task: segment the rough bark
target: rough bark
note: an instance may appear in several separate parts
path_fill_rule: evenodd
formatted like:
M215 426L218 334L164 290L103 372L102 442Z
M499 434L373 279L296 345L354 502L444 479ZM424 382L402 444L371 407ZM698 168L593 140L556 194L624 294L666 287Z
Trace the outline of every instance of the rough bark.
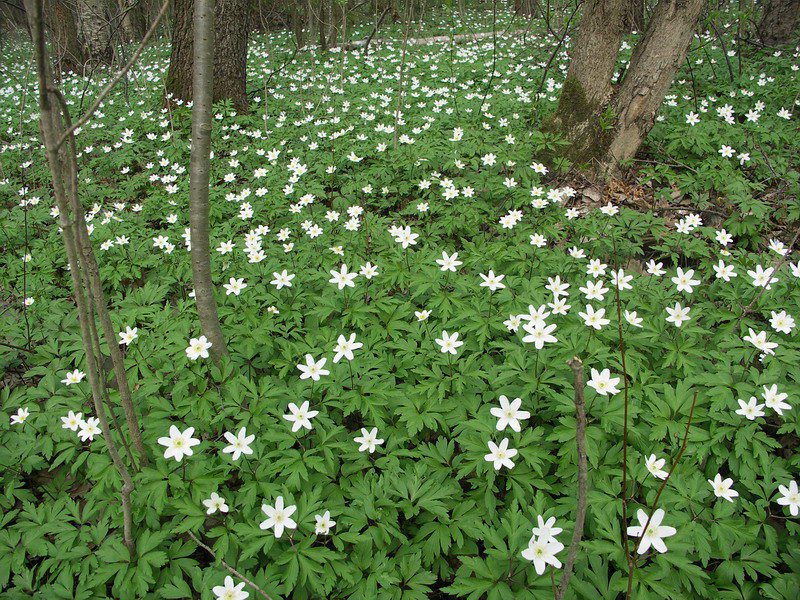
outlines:
M549 125L569 142L562 154L595 176L608 177L618 173L621 164L633 158L652 127L659 107L679 67L684 61L705 0L660 0L653 13L641 38L637 44L622 83L613 86L611 79L616 66L616 59L624 17L624 3L598 0L587 5L589 12L581 23L581 29L573 45L572 59L555 116Z
M246 0L217 0L214 9L214 18L216 25L214 71L212 102L230 100L237 111L243 112L247 110L246 77L247 44L249 27L248 22L248 5ZM175 0L171 56L166 82L167 91L175 98L190 101L193 97L193 25L194 5L193 0Z
M44 8L46 23L56 68L58 72L72 71L78 73L82 71L85 61L83 49L79 41L77 19L74 9L63 0L46 0Z
M191 259L195 299L202 332L212 344L210 351L215 363L226 352L225 344L220 325L211 274L209 231L209 186L212 119L212 93L214 73L215 30L214 15L214 0L196 0L193 13L194 32L193 57L193 80L192 137L190 160L190 221Z
M757 33L762 43L769 46L779 46L790 42L797 37L798 33L797 25L800 20L800 0L767 0L761 18L757 26Z
M578 149L587 144L594 135L597 124L597 115L601 114L612 93L612 81L624 28L624 17L627 0L589 0L584 5L578 32L572 43L570 66L561 92L557 109L549 127L559 132L569 143L569 148ZM576 160L581 158L580 154L568 153L569 158Z
M248 105L246 87L246 74L248 31L248 2L244 0L216 0L214 12L216 42L214 48L214 71L213 102L230 99L235 109L241 112L246 112Z
M111 43L111 30L107 6L104 0L77 0L78 28L86 56L92 62L103 64L110 64L113 56L113 51Z
M613 170L621 163L632 159L653 126L659 109L680 65L684 62L698 21L706 0L661 0L657 6L643 36L636 46L624 79L615 93L611 108L616 119L602 168Z
M644 0L629 0L626 8L624 25L627 32L642 31L645 26L645 4Z
M120 16L119 28L125 40L137 42L141 40L147 28L146 24L145 3L141 0L117 0L117 5Z

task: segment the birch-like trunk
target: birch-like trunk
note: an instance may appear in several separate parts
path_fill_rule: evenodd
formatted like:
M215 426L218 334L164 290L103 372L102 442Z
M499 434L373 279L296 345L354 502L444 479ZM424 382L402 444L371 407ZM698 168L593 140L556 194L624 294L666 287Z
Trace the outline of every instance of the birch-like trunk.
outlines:
M215 363L227 351L220 326L211 273L209 233L209 187L212 122L212 102L214 70L214 45L215 41L214 18L214 0L194 0L193 80L192 135L190 162L190 221L191 261L196 304L202 332L212 344L210 351Z

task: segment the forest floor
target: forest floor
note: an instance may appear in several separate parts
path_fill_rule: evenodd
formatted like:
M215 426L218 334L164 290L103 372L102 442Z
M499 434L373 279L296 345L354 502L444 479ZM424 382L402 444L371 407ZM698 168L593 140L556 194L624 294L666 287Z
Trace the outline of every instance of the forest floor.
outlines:
M106 390L114 437L134 475L133 511L138 560L132 562L121 544L118 477L96 424L49 174L40 145L30 55L22 43L4 52L0 73L0 295L0 402L9 419L0 428L0 587L7 598L213 598L228 572L197 540L275 598L479 598L523 600L552 597L550 576L528 547L541 541L563 561L575 521L578 472L573 372L566 362L577 355L585 364L590 507L570 587L580 599L617 598L626 588L622 527L640 527L657 506L666 553L647 551L637 560L635 599L750 597L795 600L800 566L797 487L800 378L798 229L798 53L736 48L733 21L699 35L628 178L600 190L538 159L559 142L538 129L555 106L568 64L568 41L508 12L433 13L412 27L409 38L494 32L482 39L407 45L405 58L400 24L390 25L367 51L297 52L287 31L258 36L251 42L248 64L249 114L215 107L210 220L213 274L228 354L219 366L208 358L192 295L188 226L190 110L163 100L169 44L157 41L77 137L80 191L141 426L149 465L131 453L115 375ZM60 83L73 116L80 115L111 74L97 71L90 77L66 74ZM618 59L622 75L637 36L628 36ZM283 529L270 517L284 505L295 508ZM622 473L630 499L622 522ZM368 37L366 25L350 39Z

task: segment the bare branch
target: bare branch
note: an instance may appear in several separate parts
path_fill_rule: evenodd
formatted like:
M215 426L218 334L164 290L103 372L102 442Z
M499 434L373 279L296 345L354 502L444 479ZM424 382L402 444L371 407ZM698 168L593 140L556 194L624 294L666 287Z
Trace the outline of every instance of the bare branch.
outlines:
M232 567L222 559L218 559L213 550L208 546L199 540L195 534L191 531L187 531L187 533L196 544L208 552L214 560L219 560L220 564L233 575L251 587L264 598L267 600L272 600L272 598L261 588Z

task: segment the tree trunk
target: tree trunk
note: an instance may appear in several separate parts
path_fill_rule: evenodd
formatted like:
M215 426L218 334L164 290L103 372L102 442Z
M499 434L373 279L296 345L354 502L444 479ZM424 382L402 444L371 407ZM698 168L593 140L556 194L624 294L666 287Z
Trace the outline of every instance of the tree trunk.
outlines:
M246 75L248 32L248 0L216 0L214 15L216 40L214 48L214 70L213 103L230 99L234 109L240 112L246 112L248 108L246 85Z
M589 170L592 175L606 177L618 174L620 165L633 158L655 122L658 109L679 67L684 61L705 0L659 0L642 37L636 45L627 71L621 83L612 87L611 78L614 72L623 14L615 11L601 0L586 7L605 4L606 13L582 22L566 81L563 88L556 115L551 124L569 143L562 155ZM583 23L588 23L594 34L588 40Z
M145 9L141 0L117 0L118 10L121 16L119 25L126 41L140 42L147 28L146 24Z
M611 104L612 113L617 116L603 164L605 170L615 170L620 163L633 159L642 143L652 128L659 109L680 65L685 61L700 15L705 5L705 0L660 0L643 35L635 47L628 69L622 82L617 89Z
M622 39L624 14L627 0L589 0L584 5L579 28L570 51L571 59L566 79L563 85L555 115L547 127L556 131L569 143L567 157L578 163L589 148L583 148L589 144L597 126L597 115L601 115L612 93L612 77L615 71L617 58Z
M757 26L757 33L762 43L769 46L778 46L791 42L797 35L797 26L800 19L800 0L767 0L760 22Z
M79 41L77 19L73 8L62 0L50 0L45 3L45 16L47 28L50 34L50 41L56 68L58 72L71 71L78 73L82 72L85 61L83 49Z
M513 9L516 14L521 15L530 16L534 14L534 0L513 0Z
M113 56L111 41L111 30L107 6L104 0L77 0L77 9L80 34L86 56L90 61L101 64L110 64Z
M214 8L214 17L216 24L216 36L214 54L214 76L212 98L213 103L229 99L237 111L245 112L248 106L246 90L246 71L248 28L247 0L218 0ZM189 102L193 97L193 19L194 11L193 0L174 0L175 15L173 24L172 45L169 68L166 80L167 92L174 97Z
M212 345L210 350L215 363L226 352L225 343L220 326L211 274L209 231L209 185L212 120L212 90L214 86L215 66L215 47L214 0L196 0L193 15L193 68L192 140L190 158L190 227L191 259L195 299L202 331Z
M645 4L644 0L629 0L625 15L625 32L641 31L645 28Z

